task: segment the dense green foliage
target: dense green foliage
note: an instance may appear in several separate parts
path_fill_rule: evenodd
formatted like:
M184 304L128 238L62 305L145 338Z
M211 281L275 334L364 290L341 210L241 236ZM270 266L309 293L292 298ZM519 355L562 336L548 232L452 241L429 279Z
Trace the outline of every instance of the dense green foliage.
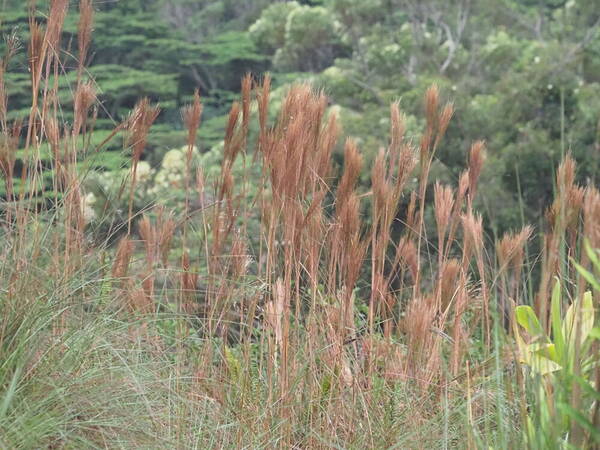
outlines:
M218 143L224 126L225 115L243 74L249 71L258 75L267 69L273 71L276 87L297 78L308 78L324 88L332 103L338 105L346 135L361 136L360 146L369 160L386 140L388 103L399 98L416 135L424 88L437 81L460 113L450 128L448 140L438 153L434 169L438 179L456 180L464 165L464 155L472 140L486 138L489 152L481 199L491 232L498 233L527 221L537 223L554 190L547 182L560 156L570 150L581 164L581 180L594 179L600 165L600 33L600 13L595 0L501 1L322 0L318 1L228 0L153 0L137 1L97 2L94 38L89 58L89 71L99 87L102 104L97 129L122 119L141 95L160 102L163 111L149 144L159 155L145 154L156 164L167 149L178 146L182 138L179 110L197 87L201 89L205 106L199 144L203 151ZM26 53L22 52L7 78L11 116L25 115L29 101ZM1 29L4 35L13 30L26 42L27 8L21 0L5 1ZM67 17L65 43L76 41L76 15ZM64 97L68 104L69 83L64 82ZM71 68L64 66L68 79Z
M258 13L258 5L246 12L236 11L235 2L228 2L229 6L218 7L212 2L187 2L194 5L194 14L184 13L185 23L178 22L179 8L188 8L183 2L173 2L120 1L116 2L95 2L94 36L87 63L89 74L98 86L101 108L97 128L108 128L125 117L140 97L145 96L160 103L162 110L160 122L166 126L159 129L151 147L170 145L182 136L175 131L181 127L179 108L190 99L194 89L200 88L205 97L205 145L210 146L217 142L214 137L215 133L221 135L226 112L234 93L239 91L239 80L246 71L261 72L267 68L267 57L257 52L245 29ZM9 107L12 117L27 115L30 103L29 76L27 72L27 52L22 50L12 62L7 77L7 89L9 93ZM28 39L28 3L18 0L7 3L2 16L2 32L5 36L13 31L26 46ZM78 15L69 14L66 21L63 42L67 48L76 48ZM71 63L64 66L64 108L68 118L70 90L77 61L72 56ZM188 26L188 19L196 25L200 25L204 35L200 35ZM38 13L39 20L44 21L43 13ZM43 11L43 2L38 2L38 7ZM72 51L67 50L65 60Z

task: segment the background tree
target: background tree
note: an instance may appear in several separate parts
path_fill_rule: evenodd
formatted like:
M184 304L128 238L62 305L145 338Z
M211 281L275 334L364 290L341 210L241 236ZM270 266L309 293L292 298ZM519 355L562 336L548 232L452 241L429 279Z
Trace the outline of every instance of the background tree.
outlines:
M487 212L491 231L498 232L518 226L523 220L537 222L548 205L554 188L545 182L562 154L570 151L580 162L582 181L598 177L600 153L600 11L595 0L455 0L308 0L300 1L254 0L130 0L111 2L95 2L94 37L89 58L89 75L95 80L101 103L96 127L100 130L121 119L141 95L161 104L162 111L149 142L148 160L157 165L168 148L179 147L182 137L179 109L199 87L205 108L198 146L203 153L220 142L229 106L239 90L239 81L245 73L272 71L275 97L293 80L309 79L323 88L340 115L346 134L357 136L368 163L388 138L387 105L398 98L407 117L408 134L418 140L422 108L421 101L425 88L435 81L460 112L448 131L446 143L438 150L433 168L440 179L454 182L465 165L465 154L473 139L486 138L488 146L488 163L479 198ZM19 52L6 76L11 118L28 115L29 95L26 52ZM1 23L4 36L15 31L23 43L27 42L27 5L19 0L5 0ZM61 87L66 105L75 75L74 64L65 66ZM68 49L76 49L76 20L73 14L66 23Z

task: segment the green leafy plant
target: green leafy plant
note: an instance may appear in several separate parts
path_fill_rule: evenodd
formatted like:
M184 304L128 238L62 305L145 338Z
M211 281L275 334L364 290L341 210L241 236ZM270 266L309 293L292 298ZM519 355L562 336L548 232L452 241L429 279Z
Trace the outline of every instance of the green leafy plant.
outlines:
M600 363L597 356L597 341L600 337L600 327L594 326L595 320L594 298L591 291L586 291L572 302L563 315L563 283L557 278L552 291L550 317L547 332L544 328L543 322L530 306L522 305L515 308L514 330L521 363L530 368L529 392L533 400L525 421L526 440L532 448L546 448L561 441L566 449L571 443L586 449L591 443L600 444L600 434L595 424L599 398L597 374ZM580 264L573 262L574 266L585 281L597 290L600 285L594 275ZM585 248L587 257L598 272L600 266L597 253L586 243Z
M580 357L584 357L590 347L591 339L598 336L598 328L593 329L594 319L594 309L592 299L592 293L588 291L584 293L581 299L576 299L569 307L563 317L561 313L561 283L557 279L552 295L551 318L551 335L546 334L539 320L531 306L521 305L515 308L515 320L528 333L529 343L525 343L524 336L516 331L515 335L521 358L521 362L527 364L534 373L545 375L563 369L572 369L575 363L574 359L579 350Z

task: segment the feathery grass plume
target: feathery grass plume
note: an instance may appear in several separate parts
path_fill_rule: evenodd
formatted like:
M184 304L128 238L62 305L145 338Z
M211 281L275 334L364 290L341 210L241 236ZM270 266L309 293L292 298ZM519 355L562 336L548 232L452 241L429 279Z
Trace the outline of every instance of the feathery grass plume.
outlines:
M68 163L65 161L65 157L61 152L61 133L60 126L56 117L49 116L46 119L44 126L45 137L50 147L52 155L54 156L55 162L55 166L58 168L61 164Z
M132 149L132 158L135 165L140 160L147 143L148 134L153 123L161 110L156 106L151 106L148 98L143 98L135 106L128 120L128 129L129 135L128 140L128 144Z
M182 110L182 114L184 125L188 132L187 141L188 152L187 154L188 160L191 159L191 150L195 145L197 133L200 125L203 108L201 101L199 90L197 89L194 91L192 104L185 106Z
M455 211L459 212L463 205L463 202L467 194L470 183L471 178L470 169L465 169L461 174L459 178L458 191L457 196L456 207Z
M157 217L154 225L152 224L148 216L144 215L141 221L139 230L142 238L145 242L147 253L147 261L149 265L153 265L159 262L165 267L168 262L168 254L171 248L171 244L177 224L173 217L173 212L166 213L164 207L157 207Z
M414 298L409 302L404 319L404 329L407 339L407 351L405 367L406 374L409 379L413 379L422 389L430 384L433 371L429 371L426 366L433 352L435 338L432 330L437 312L437 307L434 299L431 295L423 298Z
M317 145L316 155L313 161L313 165L312 170L314 171L313 180L314 186L318 185L325 190L331 177L332 165L332 154L341 131L341 129L336 112L330 112L324 127L320 130Z
M283 102L276 126L271 135L270 142L266 145L261 144L264 166L268 172L273 202L263 203L263 207L268 206L270 211L265 211L264 217L269 220L267 235L267 273L271 273L281 247L270 245L276 241L298 244L300 238L305 206L319 189L324 189L323 183L330 163L319 166L325 154L329 154L337 138L337 121L332 117L325 127L322 122L326 105L326 100L322 93L315 93L308 85L294 85L290 89ZM292 257L291 248L283 246L284 256ZM277 237L279 227L282 235Z
M489 303L489 295L487 287L484 255L482 218L481 215L476 215L469 209L466 214L461 215L461 220L463 231L463 258L462 263L464 273L468 272L469 261L474 255L478 270L481 286L481 290L483 302L483 313L482 322L486 332L487 344L489 345L491 341L490 330Z
M123 237L119 242L118 246L116 251L111 273L113 278L121 280L127 277L129 269L131 259L135 247L133 241L127 237Z
M417 220L417 193L414 191L412 191L410 197L409 203L407 207L406 218L406 225L408 232L416 235L417 231L416 232Z
M584 191L582 210L582 219L583 225L581 228L583 240L593 249L600 249L600 191L594 186L588 185ZM589 265L590 261L588 253L584 248L579 257L581 266L589 270ZM586 284L582 273L578 273L578 280L579 296L583 295Z
M518 233L506 233L497 244L496 251L501 272L509 268L519 269L523 263L525 245L532 235L533 230L531 226L527 225Z
M425 199L431 166L437 148L447 130L450 121L453 114L453 106L449 102L440 113L439 108L439 88L434 84L426 91L425 100L426 126L420 142L419 151L420 173L418 187L419 209L418 207L416 225L418 266L420 266L421 250L422 241L425 237L424 232ZM420 297L421 282L420 278L421 272L420 269L417 273L417 277L414 287L413 297Z
M307 85L295 85L290 90L283 103L275 133L276 139L281 140L283 147L269 158L268 165L272 167L272 184L277 197L296 198L296 194L306 196L319 180L316 179L322 168L317 168L316 164L320 159L321 153L327 146L319 146L321 133L326 135L334 131L322 126L322 120L326 106L326 97L320 92L315 92ZM322 142L328 141L325 135Z
M459 259L453 258L443 262L443 264L440 269L439 295L440 303L440 311L442 312L446 311L457 294L459 276L461 272L461 265Z
M391 180L395 175L395 184L393 192L393 200L397 203L407 182L411 175L417 163L416 152L412 145L404 141L405 131L405 116L400 113L398 102L393 102L390 107L390 143L387 151L389 155L389 163L388 176Z
M559 251L560 242L564 237L564 233L577 228L579 221L579 215L583 205L584 189L575 185L575 178L576 164L571 155L567 154L557 169L556 181L557 195L554 201L546 213L546 218L550 225L552 233L552 251L556 253Z
M249 258L247 246L247 240L239 231L235 233L231 247L231 266L230 270L232 278L236 280L239 279L246 274L249 262Z
M323 202L327 193L324 189L320 189L315 192L310 201L310 204L304 215L302 227L304 231L302 235L303 242L301 247L302 259L310 287L311 308L316 309L317 293L321 278L320 266L325 244L324 237L328 236L328 230L329 222L324 216L324 209ZM330 268L328 272L331 273L331 264L336 263L333 254L330 258ZM323 277L327 276L323 273Z
M464 328L462 322L462 318L466 310L469 303L469 297L465 272L461 270L457 260L455 259L459 273L449 273L449 278L456 276L456 283L453 287L452 297L454 305L454 318L452 326L452 338L451 369L453 376L456 376L461 366L462 357L468 344L468 333Z
M399 102L396 101L391 104L390 109L390 151L394 154L399 151L401 143L403 143L405 131L405 119L402 115L399 108Z
M50 4L50 8L46 27L45 42L49 47L53 54L58 55L60 48L60 39L64 23L69 7L69 0L53 0Z
M198 88L194 92L193 103L182 108L182 116L184 124L188 132L187 139L187 146L185 170L184 180L185 188L185 217L183 225L183 245L185 248L187 233L187 223L190 212L191 175L193 153L195 146L196 138L200 123L203 109Z
M568 207L565 214L565 225L567 236L567 241L568 247L567 249L569 257L577 257L575 253L577 244L577 239L579 234L581 221L580 219L583 211L583 206L585 194L585 187L574 186L567 195L567 203Z
M442 139L446 132L452 118L454 114L454 105L451 103L449 103L444 106L439 116L438 130L434 144L435 150L439 145Z
M263 78L262 83L256 93L258 111L259 127L260 129L258 143L258 151L265 151L265 148L267 136L267 127L269 107L269 103L271 84L271 79L270 74L267 73Z
M156 237L155 228L152 224L149 217L145 214L138 223L138 230L141 238L144 242L144 244L146 251L146 262L148 266L153 267L156 261L156 254L155 250L156 246Z
M35 100L37 99L39 90L39 81L41 77L42 70L45 56L44 51L45 47L44 45L45 29L43 25L35 21L33 13L30 13L29 33L30 32L28 48L28 55L29 71L31 75L32 82L33 106L36 105Z
M521 275L525 252L526 245L532 234L533 230L531 226L526 226L518 233L506 233L496 245L496 254L499 266L497 275L500 279L499 285L500 291L500 296L499 305L504 318L504 323L509 331L513 329L513 325L507 321L512 321L511 307L522 302L520 298L519 291L521 280Z
M449 257L452 246L455 241L455 236L461 221L460 216L463 210L464 204L466 199L469 186L470 172L468 168L460 174L458 186L450 220L450 224L445 249L443 249L444 255L444 259Z
M400 240L398 244L398 248L397 255L399 255L399 259L400 263L405 271L407 268L413 280L413 282L417 280L417 275L420 269L418 265L417 251L417 247L413 239L407 236L403 236Z
M14 171L16 159L16 153L18 149L20 135L22 127L22 120L16 119L10 128L2 130L0 137L0 169L4 177L7 202L12 202L14 198L13 181ZM11 208L7 208L7 222L11 223Z
M152 313L154 309L153 294L153 284L148 283L148 279L143 281L143 288L132 288L127 291L127 304L129 312L144 315Z
M239 233L237 228L238 215L244 206L240 203L244 198L244 192L235 191L236 186L233 170L235 161L240 152L245 151L248 130L244 126L244 120L249 120L249 110L251 79L249 75L243 84L245 90L241 102L235 101L231 107L225 132L224 151L220 174L215 186L215 193L216 201L213 206L209 224L204 224L205 231L210 230L210 242L205 243L208 261L208 274L212 281L207 288L207 302L209 335L218 330L224 337L229 331L229 321L228 316L238 280L243 274L246 269L246 260L240 256L246 252L240 248L245 246L244 238ZM238 275L235 280L228 279L233 270ZM231 251L240 253L239 257L232 256ZM244 110L245 104L249 109Z
M377 313L384 304L384 300L387 295L387 290L384 285L385 279L384 270L386 249L389 243L389 228L385 226L388 224L391 213L388 208L392 199L392 189L386 177L385 162L385 154L383 149L380 149L371 172L371 180L373 196L372 207L373 212L371 238L372 265L371 272L371 296L369 306L369 314L368 319L370 332L374 333L374 323Z
M353 139L349 138L345 143L344 156L344 170L336 192L336 208L340 208L346 203L348 198L352 192L354 190L363 165L363 157L359 152L356 143Z
M156 106L151 106L148 98L144 98L137 103L128 120L126 127L129 133L128 140L128 145L132 150L132 158L131 181L128 210L128 234L130 234L133 217L133 201L137 178L137 167L147 143L148 134L153 123L160 113L160 109Z
M444 254L444 239L453 209L454 205L454 194L452 188L448 186L443 186L437 181L434 187L434 211L438 234L438 249L439 265L441 268L442 261Z
M330 268L328 275L330 283L340 276L341 282L341 306L339 312L345 318L352 309L352 293L361 269L368 244L367 240L361 238L362 226L360 216L360 199L355 190L363 163L363 159L358 150L355 141L347 139L345 148L344 171L336 193L336 213L337 225L332 235L330 264L339 264L338 270ZM317 239L317 235L313 235L312 239ZM345 338L341 336L342 343ZM340 329L340 333L345 333Z
M154 293L155 267L160 259L159 253L161 243L157 226L153 225L148 216L144 215L138 223L138 229L141 239L143 240L146 252L146 273L142 282L142 290L138 292L134 291L131 293L136 295L130 299L140 303L145 304L146 300L141 295L142 291L147 298L153 299Z
M472 202L476 195L478 182L485 159L485 145L484 141L477 141L470 147L468 164L469 170L469 201Z
M59 106L56 93L58 86L60 39L64 22L69 5L67 0L55 0L50 3L50 9L48 13L45 28L36 21L35 1L29 4L29 27L30 37L28 50L32 97L25 147L27 153L32 145L37 148L40 143L41 136L38 135L40 124L40 117L43 124L47 109L52 103L55 115ZM20 195L22 201L25 197L25 182L27 174L27 166L24 163L21 176L23 185ZM51 66L54 66L54 89L48 90ZM46 84L42 91L41 84L44 66L45 64ZM41 106L39 99L40 92L43 96ZM32 191L29 195L33 196Z
M557 171L556 180L556 184L559 194L564 196L568 192L571 190L574 185L575 176L576 164L571 154L567 154L559 166Z
M241 88L242 114L242 133L245 138L248 134L248 129L250 121L251 92L253 81L251 74L247 73L242 79ZM245 148L245 142L244 145Z
M467 266L470 260L474 255L477 259L479 253L483 250L483 241L482 218L480 215L474 215L472 211L467 211L467 213L460 216L462 225L464 238L463 243L463 267L466 272L468 268Z
M360 216L360 200L357 194L352 191L340 209L338 217L341 225L339 239L343 245L341 248L341 261L344 272L357 263L360 268L360 263L362 259L354 260L360 253L355 254L353 250L359 250L355 247L361 245L361 236L362 226Z
M417 159L415 154L415 150L411 144L404 143L400 148L398 155L398 160L396 170L396 176L394 192L394 196L397 200L399 199L417 164ZM390 165L390 170L393 170L393 164Z
M62 66L60 59L61 38L64 24L69 6L69 0L53 0L50 4L46 23L46 27L42 44L40 61L40 70L36 82L32 84L32 89L39 89L42 75L41 66L45 62L44 83L44 87L42 91L41 118L42 116L41 124L49 112L49 108L53 110L53 114L58 114L59 107L58 96L58 81ZM30 120L33 120L33 113L37 111L37 92L31 113ZM34 142L34 146L39 146L40 142ZM41 137L34 135L36 140ZM53 82L52 87L50 84L53 78ZM36 172L32 178L35 179Z
M593 186L588 186L585 193L583 209L584 225L583 231L585 238L587 238L591 247L596 249L600 248L600 191Z
M575 250L577 237L579 231L580 219L584 202L585 188L573 184L564 192L556 198L546 212L545 216L551 230L566 234L567 251L570 253Z
M275 336L276 343L278 347L282 345L283 337L282 321L285 308L285 296L282 289L282 283L280 279L275 282L273 300L268 302L265 307L265 313L266 325L268 326Z
M381 150L377 156L371 172L371 180L373 196L371 242L372 256L372 286L369 310L369 322L372 326L377 309L384 307L383 312L388 319L386 323L386 337L389 337L392 329L391 317L395 299L389 292L389 286L398 269L400 245L396 247L397 253L387 275L385 274L386 256L390 241L392 224L397 215L399 202L403 190L416 165L415 151L411 145L404 142L404 122L397 103L393 103L390 108L391 125L390 132L390 144L387 151Z
M74 141L80 134L83 129L85 135L85 129L88 118L89 110L96 100L96 92L94 86L90 81L85 83L79 83L79 84L75 93L74 104L74 119L72 133Z
M31 75L31 90L32 94L31 109L27 123L27 128L25 148L28 151L33 140L35 140L34 145L37 145L37 135L38 125L40 84L44 63L46 58L45 31L44 27L35 20L35 8L31 8L29 14L29 38L28 53L29 71ZM27 168L24 164L22 168L21 178L22 186L19 199L23 200L25 193L25 182L27 174Z
M556 193L555 200L546 213L550 228L549 233L544 236L543 257L540 283L535 304L537 313L544 328L548 325L548 303L551 280L556 274L565 276L569 275L561 272L561 249L563 248L570 206L568 203L569 199L569 193L573 192L576 168L576 164L571 155L567 154L558 167L556 175Z
M220 259L227 240L234 226L235 218L233 165L245 141L244 132L239 128L240 103L236 101L231 106L225 133L223 159L221 165L221 172L216 188L217 202L213 211L212 223L213 238L211 252L211 269L219 276L224 276L226 265Z
M344 343L348 335L354 329L353 316L353 309L344 309L345 298L347 294L343 290L339 293L339 297L335 303L331 305L325 305L318 310L319 315L323 318L320 333L324 341L321 345L326 344L326 349L323 355L323 359L330 373L339 374L333 381L336 385L340 381L347 386L352 384L352 373L347 359L344 354ZM335 384L332 388L336 388Z
M81 77L85 65L91 41L92 31L94 16L94 12L92 0L81 0L79 6L80 16L78 26L78 54L79 58L78 71L78 76Z
M273 288L273 300L267 304L266 310L267 312L267 321L275 335L275 342L276 346L272 348L272 356L278 355L280 360L279 372L280 394L282 400L288 393L289 340L290 299L287 290L284 285L284 280L278 278L275 282Z
M420 146L421 166L424 167L426 162L431 155L431 151L432 143L438 122L439 117L438 116L439 90L438 86L435 84L428 88L425 94L424 104L425 108L426 128L421 140Z
M195 311L196 307L194 299L198 284L199 277L199 273L193 272L191 266L189 254L188 252L184 252L182 258L181 286L182 296L181 311L187 314L191 314Z
M232 105L228 118L228 120L225 131L224 150L224 160L227 164L232 165L242 147L243 142L241 138L242 134L237 132L236 130L238 126L241 107L239 102L235 101Z
M5 37L5 50L1 60L0 61L0 125L2 133L6 133L9 127L8 126L7 116L8 112L8 96L5 83L5 76L10 62L12 58L17 52L20 46L20 42L16 34L13 33Z
M44 129L46 140L50 148L51 153L53 157L53 165L54 175L52 178L54 193L56 201L58 201L59 193L67 189L69 175L67 174L71 162L66 154L67 152L63 149L61 149L61 132L57 118L49 115L46 119Z

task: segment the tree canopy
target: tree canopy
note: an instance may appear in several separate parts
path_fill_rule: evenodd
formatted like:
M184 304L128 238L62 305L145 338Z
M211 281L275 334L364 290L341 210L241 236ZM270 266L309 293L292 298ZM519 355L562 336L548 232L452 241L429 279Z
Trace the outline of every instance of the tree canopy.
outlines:
M417 137L422 95L429 84L437 83L446 97L454 101L459 114L448 132L448 139L438 153L434 168L441 179L456 180L465 163L465 154L472 140L480 138L487 140L488 162L481 198L495 232L515 227L525 220L536 222L554 191L546 182L560 156L570 151L581 163L581 176L592 180L598 174L600 155L600 13L595 0L455 0L323 0L301 1L251 0L130 0L110 2L95 2L94 37L88 59L89 75L96 82L101 102L98 127L121 120L142 95L162 105L153 146L178 147L181 138L179 109L199 87L206 107L200 137L203 152L218 143L228 109L245 73L261 74L271 70L276 88L302 78L322 87L339 112L346 134L361 136L360 146L369 160L384 143L388 127L386 105L398 99L412 129L407 131ZM6 75L11 115L25 115L29 99L26 52L21 52ZM16 33L25 45L27 41L28 6L19 0L6 0L2 16L2 34ZM63 40L76 50L77 14L68 15ZM76 66L74 50L73 65L64 67L65 100ZM46 20L39 12L38 21Z

